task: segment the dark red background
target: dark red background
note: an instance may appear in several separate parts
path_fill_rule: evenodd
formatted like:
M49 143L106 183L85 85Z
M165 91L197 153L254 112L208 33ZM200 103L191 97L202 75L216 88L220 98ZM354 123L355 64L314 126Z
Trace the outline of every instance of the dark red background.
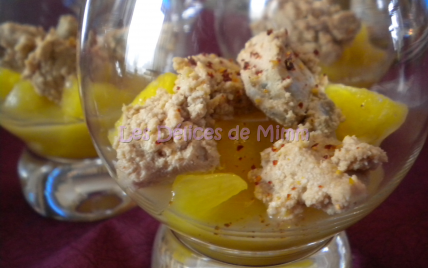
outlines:
M24 144L0 128L0 267L150 267L151 248L158 223L141 209L137 208L112 219L94 223L75 223L61 222L44 218L32 211L23 198L16 171L17 161ZM388 200L366 218L348 230L353 253L354 268L428 268L428 146L424 147L418 160L406 178Z

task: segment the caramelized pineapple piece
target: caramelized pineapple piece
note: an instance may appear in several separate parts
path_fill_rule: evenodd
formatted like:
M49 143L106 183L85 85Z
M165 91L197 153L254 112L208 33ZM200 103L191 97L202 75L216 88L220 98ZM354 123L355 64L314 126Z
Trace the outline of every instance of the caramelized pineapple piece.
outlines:
M15 84L21 79L21 75L20 74L4 68L0 68L0 103L4 101L9 93L11 92Z
M17 82L10 93L6 97L2 111L6 113L15 117L21 117L28 120L40 118L48 118L60 115L62 115L60 108L54 103L49 100L45 97L37 94L31 82L24 80Z
M177 79L177 75L176 75L172 73L167 73L160 75L157 79L152 82L133 100L132 105L142 105L150 98L155 96L157 92L158 89L162 88L167 90L170 94L174 93L173 89L175 84L175 80Z
M64 114L73 117L83 119L84 117L82 104L80 98L79 87L77 79L73 79L73 81L71 81L70 85L65 88L63 92L61 103L61 108Z
M209 213L211 209L212 209L229 199L233 196L248 188L246 181L234 174L226 173L215 173L213 174L203 174L181 175L176 178L172 188L173 193L172 206L174 208L183 214L195 217Z
M361 140L374 145L379 145L387 137L398 129L404 122L408 113L408 109L406 105L394 101L385 96L366 89L350 87L338 84L330 84L326 89L327 95L341 110L346 119L343 123L340 124L336 132L338 139L342 140L346 135L355 135Z
M388 69L391 61L386 50L378 48L371 43L367 27L363 25L359 33L351 45L345 49L340 59L332 64L327 66L322 66L322 71L328 75L330 81L337 83L342 83L353 86L360 87L369 87L380 79Z

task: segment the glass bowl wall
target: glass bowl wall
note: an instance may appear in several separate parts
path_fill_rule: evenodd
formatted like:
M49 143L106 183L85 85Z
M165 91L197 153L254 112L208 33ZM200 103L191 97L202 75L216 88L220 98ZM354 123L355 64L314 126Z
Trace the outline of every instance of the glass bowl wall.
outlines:
M115 167L116 153L108 139L109 133L121 116L123 104L127 105L152 81L163 73L174 72L171 61L175 57L187 57L202 53L212 53L235 60L238 53L252 36L250 24L260 16L270 1L245 0L213 1L146 1L118 0L114 1L88 0L83 20L80 57L80 77L87 121L98 151L113 177L121 184L121 179ZM382 70L376 70L379 76L376 82L372 81L370 88L408 106L409 112L405 123L382 143L381 148L387 152L389 160L383 167L383 178L378 187L364 203L346 212L333 216L322 216L315 221L308 221L295 225L283 225L280 229L269 228L259 229L248 226L217 226L195 220L170 209L171 185L134 189L122 184L126 192L147 212L176 231L186 243L209 255L208 245L237 250L261 251L290 249L299 252L303 246L313 243L306 252L291 257L297 258L320 246L324 240L352 225L376 208L399 184L417 157L427 135L428 93L423 86L428 82L425 74L428 67L428 60L426 52L428 33L426 28L428 15L426 1L335 1L345 8L351 8L369 29L370 42L383 49L388 56ZM110 98L96 92L104 87L116 88ZM116 36L115 47L111 47L110 36ZM98 52L100 48L106 51L102 58Z

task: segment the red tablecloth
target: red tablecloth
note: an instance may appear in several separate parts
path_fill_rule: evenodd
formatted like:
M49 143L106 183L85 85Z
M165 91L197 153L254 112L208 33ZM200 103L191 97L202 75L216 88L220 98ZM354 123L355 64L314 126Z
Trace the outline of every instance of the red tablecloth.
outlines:
M94 223L67 223L44 218L32 211L23 198L16 172L16 164L23 147L22 143L0 128L0 247L0 267L144 267L150 267L151 249L158 223L141 209L137 208L112 219ZM348 230L354 258L354 268L428 268L428 146L424 147L420 157L404 181L387 201L366 218Z

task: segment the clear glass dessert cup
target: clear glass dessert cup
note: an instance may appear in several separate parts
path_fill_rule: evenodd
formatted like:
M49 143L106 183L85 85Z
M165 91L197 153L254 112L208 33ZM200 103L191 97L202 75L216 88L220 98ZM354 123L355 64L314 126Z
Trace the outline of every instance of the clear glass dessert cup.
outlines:
M27 48L31 54L36 49L35 44L43 39L29 41L22 34L20 25L34 26L46 30L55 26L62 15L79 16L60 1L1 1L0 8L0 126L19 138L25 143L26 147L18 162L18 172L24 197L34 210L43 216L66 221L94 221L112 217L134 206L134 202L128 197L109 175L98 156L86 125L81 107L76 76L70 78L64 87L69 97L63 97L60 103L55 103L43 96L36 94L33 82L23 77L21 70L16 65L21 60L11 58L11 47L19 48L19 44L13 44L15 40L20 40L21 47L31 43ZM76 1L67 3L78 4ZM68 104L63 100L68 98Z
M114 1L88 0L84 12L80 43L79 68L86 119L97 150L110 173L137 204L162 223L155 242L152 267L233 267L240 266L323 267L350 267L350 250L344 230L371 212L386 199L402 180L416 159L425 141L427 130L427 107L428 94L424 88L428 63L426 51L428 7L425 1L337 1L337 6L321 1L273 1L243 0L215 1ZM315 84L310 93L312 97L327 94L344 116L334 128L337 144L318 148L317 135L311 132L308 143L263 140L245 139L244 128L268 127L278 121L277 113L272 112L251 96L253 81L246 76L256 61L270 56L282 43L275 47L265 43L286 40L294 52L269 59L273 72L281 64L283 81L292 80L303 92L306 85L294 73L314 68L313 73L330 80L329 84ZM268 198L260 202L260 184L267 188L278 183L278 178L265 176L266 165L281 167L286 159L260 163L260 157L265 158L294 144L300 144L297 150L315 155L317 150L334 150L334 156L326 154L319 164L333 160L346 146L346 137L354 135L363 142L369 152L364 159L377 163L369 171L337 169L330 177L350 175L344 178L353 190L358 180L364 189L364 195L344 207L339 204L326 208L335 199L330 196L314 204L303 198L298 206L281 213L272 212ZM200 151L178 158L173 162L156 162L172 157L181 147L174 147L190 127L186 120L204 109L202 100L193 95L209 88L208 100L215 106L215 90L237 90L233 85L243 85L247 94L227 96L225 103L232 105L236 112L245 99L234 103L235 98L249 98L257 108L243 116L205 107L204 114L213 113L212 117L203 117L203 125L223 128L222 139L216 139L217 132L203 129L204 137L193 133L194 137L215 141L215 147L220 157L219 163ZM167 128L176 114L187 128L173 136L174 130ZM256 41L261 43L262 50L240 55L246 45L257 48ZM386 153L389 161L376 159L377 145ZM292 169L298 174L319 168L302 165L300 170ZM329 110L325 124L334 124L333 112ZM318 184L312 187L323 193L330 186ZM311 108L307 108L303 124L308 125ZM290 109L305 107L304 102L292 104ZM262 93L270 94L271 86L265 84ZM287 194L282 200L286 203L294 196ZM190 109L199 100L200 110ZM265 80L262 69L254 72ZM205 170L194 168L196 164L205 165ZM234 133L230 132L237 126L241 128ZM347 201L356 193L349 193ZM250 175L261 171L260 176Z

